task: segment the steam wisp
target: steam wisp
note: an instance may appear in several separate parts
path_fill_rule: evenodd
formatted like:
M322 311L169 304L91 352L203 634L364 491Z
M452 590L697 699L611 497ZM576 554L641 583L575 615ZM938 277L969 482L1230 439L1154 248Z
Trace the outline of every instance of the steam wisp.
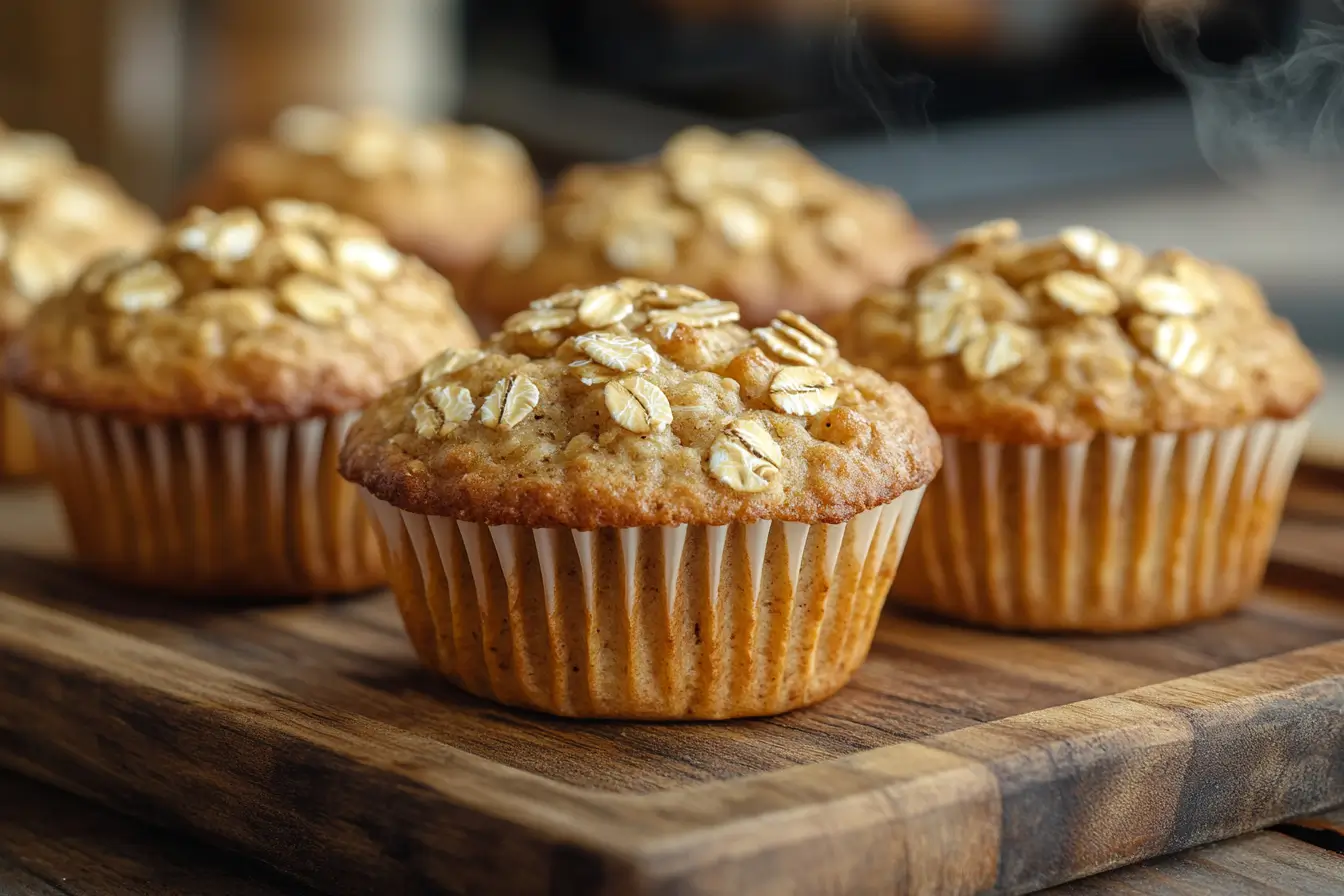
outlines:
M1190 93L1201 152L1215 172L1226 180L1239 182L1269 174L1290 173L1319 185L1325 182L1344 182L1341 147L1344 136L1344 25L1315 20L1306 22L1292 47L1247 59L1232 66L1209 61L1199 49L1199 3L1153 2L1145 6L1141 25L1146 43L1158 63L1178 77ZM1344 0L1334 0L1335 10L1344 21Z

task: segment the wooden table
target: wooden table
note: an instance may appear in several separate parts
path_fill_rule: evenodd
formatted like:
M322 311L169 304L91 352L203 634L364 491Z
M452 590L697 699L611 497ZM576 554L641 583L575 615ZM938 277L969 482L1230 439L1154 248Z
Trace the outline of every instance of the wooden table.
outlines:
M199 894L203 896L315 896L314 891L289 882L264 867L181 836L133 821L51 788L0 771L0 892L10 896L161 896L165 894ZM1052 889L1053 896L1173 896L1263 896L1311 896L1344 893L1344 810L1181 853Z

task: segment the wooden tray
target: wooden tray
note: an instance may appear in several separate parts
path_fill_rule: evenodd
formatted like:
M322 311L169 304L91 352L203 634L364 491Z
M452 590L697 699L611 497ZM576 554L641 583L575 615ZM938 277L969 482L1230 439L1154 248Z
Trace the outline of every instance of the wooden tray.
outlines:
M1344 801L1344 600L1333 600L1344 566L1344 488L1328 477L1293 500L1302 511L1284 528L1277 586L1241 615L1168 633L1136 637L1028 639L887 615L870 659L849 688L817 708L770 720L673 725L568 722L507 710L465 696L419 671L386 595L311 606L214 608L119 592L68 568L54 508L45 493L33 489L0 493L0 763L117 808L242 850L328 892L677 893L923 893L1020 892L1254 829Z

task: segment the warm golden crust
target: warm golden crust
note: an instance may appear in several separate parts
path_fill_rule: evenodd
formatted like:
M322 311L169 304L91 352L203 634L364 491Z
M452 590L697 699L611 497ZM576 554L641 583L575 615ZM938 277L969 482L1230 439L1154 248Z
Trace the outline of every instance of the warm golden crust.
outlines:
M270 139L241 141L225 147L186 193L182 208L199 205L218 210L244 206L259 208L272 199L291 198L323 203L376 224L396 248L421 257L461 287L467 278L494 254L504 236L525 221L535 218L540 200L540 184L525 150L514 138L491 128L450 124L414 127L371 112L346 117L324 110L299 107L280 115Z
M832 323L846 357L906 385L927 408L934 423L944 434L1004 442L1058 444L1089 439L1098 433L1125 435L1224 428L1263 418L1293 419L1307 408L1322 388L1321 372L1288 323L1272 314L1257 284L1235 270L1203 262L1177 249L1148 256L1091 228L1066 228L1056 238L1023 243L1015 222L999 220L965 232L938 260L914 272L904 289L872 296Z
M69 145L59 137L43 133L6 131L0 126L0 344L21 327L39 303L67 288L83 267L103 253L118 250L139 250L149 245L160 227L154 215L125 195L106 174L78 163Z
M49 404L142 420L195 419L275 422L358 409L443 347L471 347L479 341L445 280L418 260L393 251L372 226L323 206L287 201L270 203L260 214L243 208L218 215L200 208L171 226L145 256L111 256L90 267L68 294L45 303L16 338L7 359L10 383L18 392Z
M353 428L341 456L342 475L403 510L485 523L583 529L691 524L712 525L765 519L837 523L928 483L941 462L939 442L923 411L904 389L837 358L830 338L805 321L788 313L765 332L749 332L734 323L737 308L684 287L662 287L643 281L623 281L607 287L558 295L513 318L481 353L443 356L372 404Z
M653 161L617 166L579 166L565 175L544 209L542 222L515 230L468 296L468 306L502 317L560 289L604 283L627 275L683 282L739 304L747 324L767 323L782 308L817 317L842 309L876 286L898 284L910 267L930 256L933 247L898 196L841 177L783 136L759 133L732 138L706 128L693 128L675 137Z

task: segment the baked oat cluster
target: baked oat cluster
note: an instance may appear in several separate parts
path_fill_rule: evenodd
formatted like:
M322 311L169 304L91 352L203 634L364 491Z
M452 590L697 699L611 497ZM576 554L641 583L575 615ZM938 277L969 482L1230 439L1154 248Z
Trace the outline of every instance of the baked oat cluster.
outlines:
M672 275L715 294L739 299L749 317L757 302L770 306L764 320L779 306L808 310L834 306L880 283L895 283L914 261L926 257L924 239L903 203L895 194L861 185L825 167L788 137L761 131L733 137L699 126L675 136L655 160L626 166L579 166L563 177L540 222L518 228L503 242L496 262L498 283L488 283L485 298L494 304L526 301L566 284L590 284L625 276L658 278Z
M87 268L67 295L43 305L19 339L9 360L15 388L54 403L133 415L278 420L355 409L446 345L473 346L477 341L447 282L418 260L393 250L373 226L320 205L287 200L268 203L260 212L244 208L217 214L200 208L168 226L146 254L110 254Z
M1243 275L1174 249L1148 255L1095 229L1071 226L1044 240L1023 240L1017 222L999 219L962 232L938 259L914 271L904 288L867 297L834 326L847 356L909 386L945 434L992 432L1004 441L1075 441L1102 432L1129 434L1229 426L1261 417L1291 417L1300 412L1319 390L1319 371L1287 322L1273 316L1258 286Z
M355 179L370 180L397 174L428 181L452 177L470 178L498 169L528 169L527 152L514 137L490 127L447 124L416 126L376 111L362 111L347 115L319 107L295 106L278 115L271 132L278 145L300 155L331 159L344 173Z
M940 448L924 414L904 389L839 359L834 339L800 315L784 312L769 325L749 331L738 325L738 306L690 288L628 278L611 284L555 294L510 317L484 349L446 352L372 406L355 426L343 456L343 473L403 509L484 522L576 527L669 525L763 518L806 521L841 520L925 484L937 468Z
M291 198L323 203L375 223L395 247L419 256L450 277L465 277L493 256L503 236L536 214L541 189L527 152L515 138L493 128L446 123L414 125L375 110L348 114L302 105L288 110L276 118L270 138L240 141L225 147L186 193L186 205L201 205L220 211L241 206L260 208L269 200Z
M78 163L69 144L55 135L36 132L7 131L0 127L0 340L21 326L38 303L68 287L83 267L106 250L144 248L153 238L159 226L150 212L129 199L105 174Z

